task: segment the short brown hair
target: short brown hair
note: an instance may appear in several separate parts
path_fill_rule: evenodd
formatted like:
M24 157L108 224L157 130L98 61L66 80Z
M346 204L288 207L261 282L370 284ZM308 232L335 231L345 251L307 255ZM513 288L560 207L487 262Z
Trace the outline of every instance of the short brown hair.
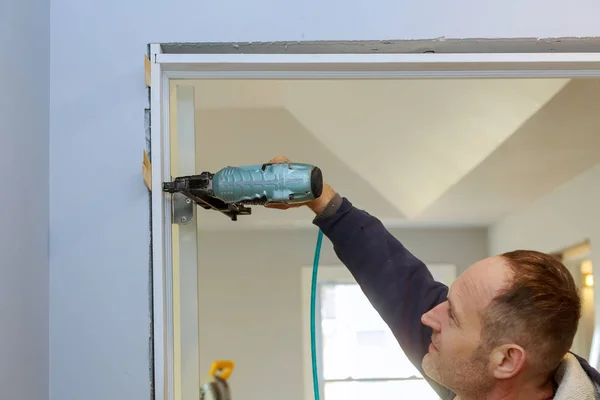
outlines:
M581 303L579 291L570 272L557 258L544 253L528 250L517 250L500 255L511 267L513 275L507 287L494 298L484 314L482 338L484 344L490 349L503 343L514 343L524 347L530 359L530 365L541 373L550 373L556 369L567 352L571 348L581 314Z

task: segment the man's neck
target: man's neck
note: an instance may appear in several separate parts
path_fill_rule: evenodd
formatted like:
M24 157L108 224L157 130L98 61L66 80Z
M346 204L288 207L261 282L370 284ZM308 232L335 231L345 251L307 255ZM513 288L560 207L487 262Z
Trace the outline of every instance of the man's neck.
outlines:
M549 381L542 384L533 383L518 385L497 385L491 392L481 395L464 395L457 394L454 400L546 400L553 399L554 395L554 389L552 383Z

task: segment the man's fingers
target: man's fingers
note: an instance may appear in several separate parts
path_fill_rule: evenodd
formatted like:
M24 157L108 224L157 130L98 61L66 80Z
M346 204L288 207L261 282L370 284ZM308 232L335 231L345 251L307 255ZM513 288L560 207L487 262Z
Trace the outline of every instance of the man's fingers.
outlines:
M274 204L266 204L265 207L266 208L280 209L285 210L291 207L289 205L273 203Z
M272 204L267 204L263 207L273 209L286 210L292 208L300 207L302 205L300 204L291 204L293 205L274 203L270 203ZM282 163L291 163L291 160L284 156L278 156L273 158L268 162L271 163L275 163L273 164Z
M289 208L290 208L290 206L285 204L281 204L274 203L270 204L267 204L263 207L267 208L285 210ZM270 163L274 163L274 164L287 162L291 162L290 160L283 156L278 156L273 158L268 162Z
M263 207L268 208L284 210L285 210L293 208L298 208L302 207L305 203L286 204L276 203L270 203L272 204L267 204Z
M271 159L269 163L288 163L292 161L287 158L288 157L282 156L278 156L272 159Z

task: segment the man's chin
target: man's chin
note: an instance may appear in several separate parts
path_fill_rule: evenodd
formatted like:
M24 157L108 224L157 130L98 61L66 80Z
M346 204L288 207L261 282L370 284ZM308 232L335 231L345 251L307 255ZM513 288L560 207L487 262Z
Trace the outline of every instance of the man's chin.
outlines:
M422 361L422 366L424 374L428 377L436 382L442 384L439 381L439 372L431 353L427 353L424 357Z

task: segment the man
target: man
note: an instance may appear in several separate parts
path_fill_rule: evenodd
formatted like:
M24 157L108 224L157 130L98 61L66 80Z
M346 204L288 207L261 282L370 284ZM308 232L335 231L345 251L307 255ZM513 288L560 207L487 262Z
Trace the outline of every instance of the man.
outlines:
M324 185L323 193L318 199L305 203L316 215L314 222L331 241L337 255L350 271L371 303L392 331L411 362L418 368L442 399L467 400L523 400L568 399L587 400L600 399L600 374L581 358L569 352L581 313L581 305L578 291L568 270L556 258L539 252L520 250L485 259L473 264L449 288L433 279L426 266L389 233L378 219L354 207L349 200L340 196L328 185ZM286 157L276 157L270 162L291 162ZM297 206L272 205L267 207L284 209Z

